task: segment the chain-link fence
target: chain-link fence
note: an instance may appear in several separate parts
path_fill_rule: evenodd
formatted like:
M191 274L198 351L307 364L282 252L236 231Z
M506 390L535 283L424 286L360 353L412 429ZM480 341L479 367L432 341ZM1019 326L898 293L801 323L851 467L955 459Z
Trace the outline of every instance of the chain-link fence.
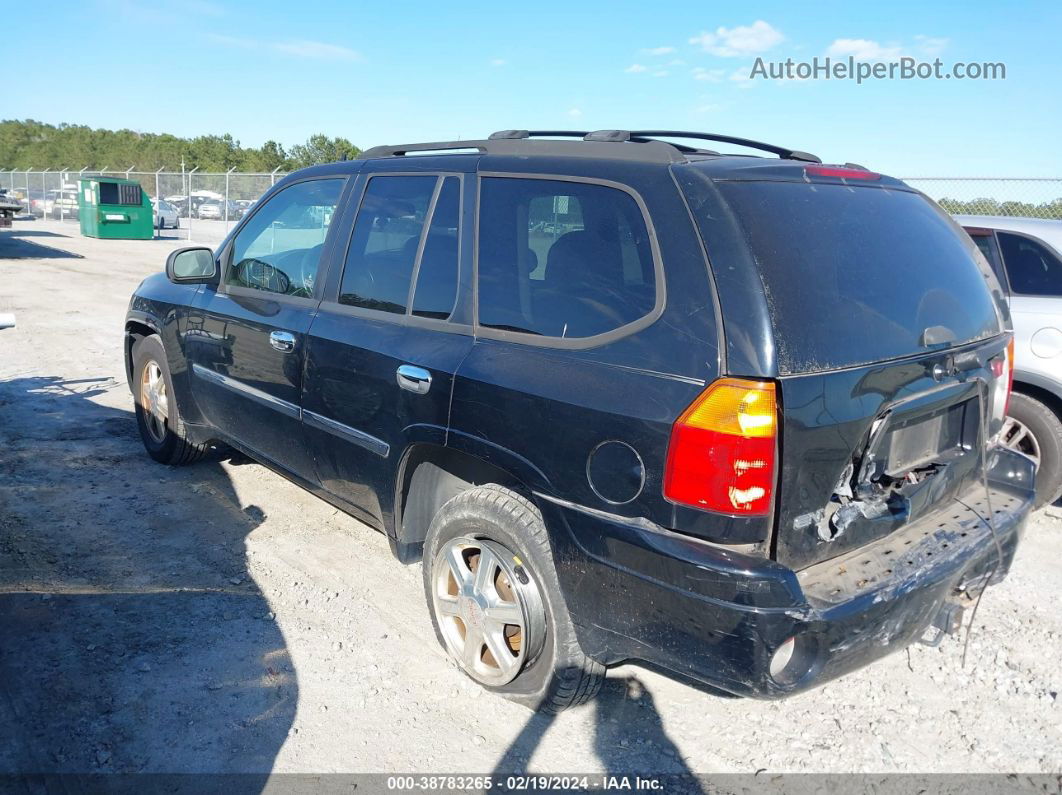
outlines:
M995 179L984 178L918 177L904 179L908 184L922 191L935 200L949 213L960 214L1044 218L1062 220L1062 178Z
M108 170L101 171L68 169L39 171L0 171L0 187L24 201L28 200L33 214L76 220L76 214L67 211L77 200L57 201L65 191L76 192L79 177L103 174L137 179L152 198L159 197L173 205L182 219L188 219L184 226L191 227L196 220L223 221L226 231L247 209L249 205L285 174L278 170L271 173L210 173L193 170L184 172L164 171L152 172ZM1062 178L995 178L911 177L904 179L908 184L926 193L951 213L1062 219Z
M187 238L191 241L196 222L210 221L200 227L201 235L209 239L217 238L222 229L225 234L260 196L286 174L278 170L270 173L201 172L197 169L181 172L168 171L146 172L133 170L87 169L39 170L18 170L0 171L0 187L21 200L33 215L66 221L77 221L77 194L80 178L96 176L122 177L138 181L152 199L161 199L168 205L166 214L175 213Z

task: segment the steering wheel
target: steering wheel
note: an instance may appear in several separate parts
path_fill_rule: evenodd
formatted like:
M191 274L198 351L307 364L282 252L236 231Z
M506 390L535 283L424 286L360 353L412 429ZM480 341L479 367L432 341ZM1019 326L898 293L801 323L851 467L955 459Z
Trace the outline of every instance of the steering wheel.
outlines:
M278 265L283 266L285 272L293 275L290 284L294 289L289 294L304 297L309 297L313 295L317 267L323 247L323 243L308 249L295 249L280 255L277 259Z
M287 294L291 287L291 281L287 274L271 263L255 258L247 258L238 262L235 267L237 278L246 285L250 287L283 294Z

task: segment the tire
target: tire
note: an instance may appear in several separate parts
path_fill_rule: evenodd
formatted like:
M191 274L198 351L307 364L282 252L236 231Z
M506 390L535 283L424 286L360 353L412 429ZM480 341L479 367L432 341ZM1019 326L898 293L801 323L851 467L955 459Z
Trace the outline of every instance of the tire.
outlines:
M1039 460L1036 481L1036 496L1034 508L1039 508L1052 503L1062 497L1062 421L1052 408L1034 398L1019 392L1013 392L1010 400L1007 425L1004 429L1002 440L1005 445Z
M189 440L176 403L165 350L158 335L150 335L136 343L132 351L134 400L137 423L144 446L149 456L159 463L175 466L187 465L198 461L209 450L210 444L197 444ZM151 412L145 403L153 403L161 412Z
M447 502L434 517L426 535L422 568L425 592L437 639L462 671L489 691L537 711L555 713L590 700L599 690L606 669L582 652L557 579L547 532L540 513L530 501L508 489L491 484L464 491ZM449 563L449 552L470 556L477 569L484 558L498 562L497 578L492 576L490 588L496 596L507 590L510 599L481 611L473 607L458 588L453 566L469 566L474 581L476 570L467 562ZM521 625L505 623L502 632L491 637L504 639L503 651L513 655L511 680L500 682L502 666L491 664L490 627L501 624L486 611L501 608L515 611L524 619ZM480 653L467 654L468 627L481 624L486 630L473 629Z

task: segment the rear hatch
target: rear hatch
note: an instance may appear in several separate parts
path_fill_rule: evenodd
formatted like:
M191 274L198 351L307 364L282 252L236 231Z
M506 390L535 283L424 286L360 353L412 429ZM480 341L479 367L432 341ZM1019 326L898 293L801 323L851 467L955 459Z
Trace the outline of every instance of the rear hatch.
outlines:
M899 181L856 170L760 161L745 167L681 177L702 232L720 293L731 375L778 378L782 414L773 546L778 561L798 569L881 538L909 522L944 508L979 481L985 440L1001 421L1005 393L997 388L1006 342L998 283L974 245L939 208ZM758 285L762 307L726 296L742 282L748 292ZM743 245L724 243L723 236L739 237Z

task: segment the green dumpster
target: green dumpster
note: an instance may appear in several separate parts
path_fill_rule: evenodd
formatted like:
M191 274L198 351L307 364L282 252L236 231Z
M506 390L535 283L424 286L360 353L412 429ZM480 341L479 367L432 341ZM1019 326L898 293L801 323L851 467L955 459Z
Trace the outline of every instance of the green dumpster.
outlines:
M137 181L114 177L97 176L81 178L78 199L81 234L89 237L113 239L151 239L154 234L153 209L148 196Z

